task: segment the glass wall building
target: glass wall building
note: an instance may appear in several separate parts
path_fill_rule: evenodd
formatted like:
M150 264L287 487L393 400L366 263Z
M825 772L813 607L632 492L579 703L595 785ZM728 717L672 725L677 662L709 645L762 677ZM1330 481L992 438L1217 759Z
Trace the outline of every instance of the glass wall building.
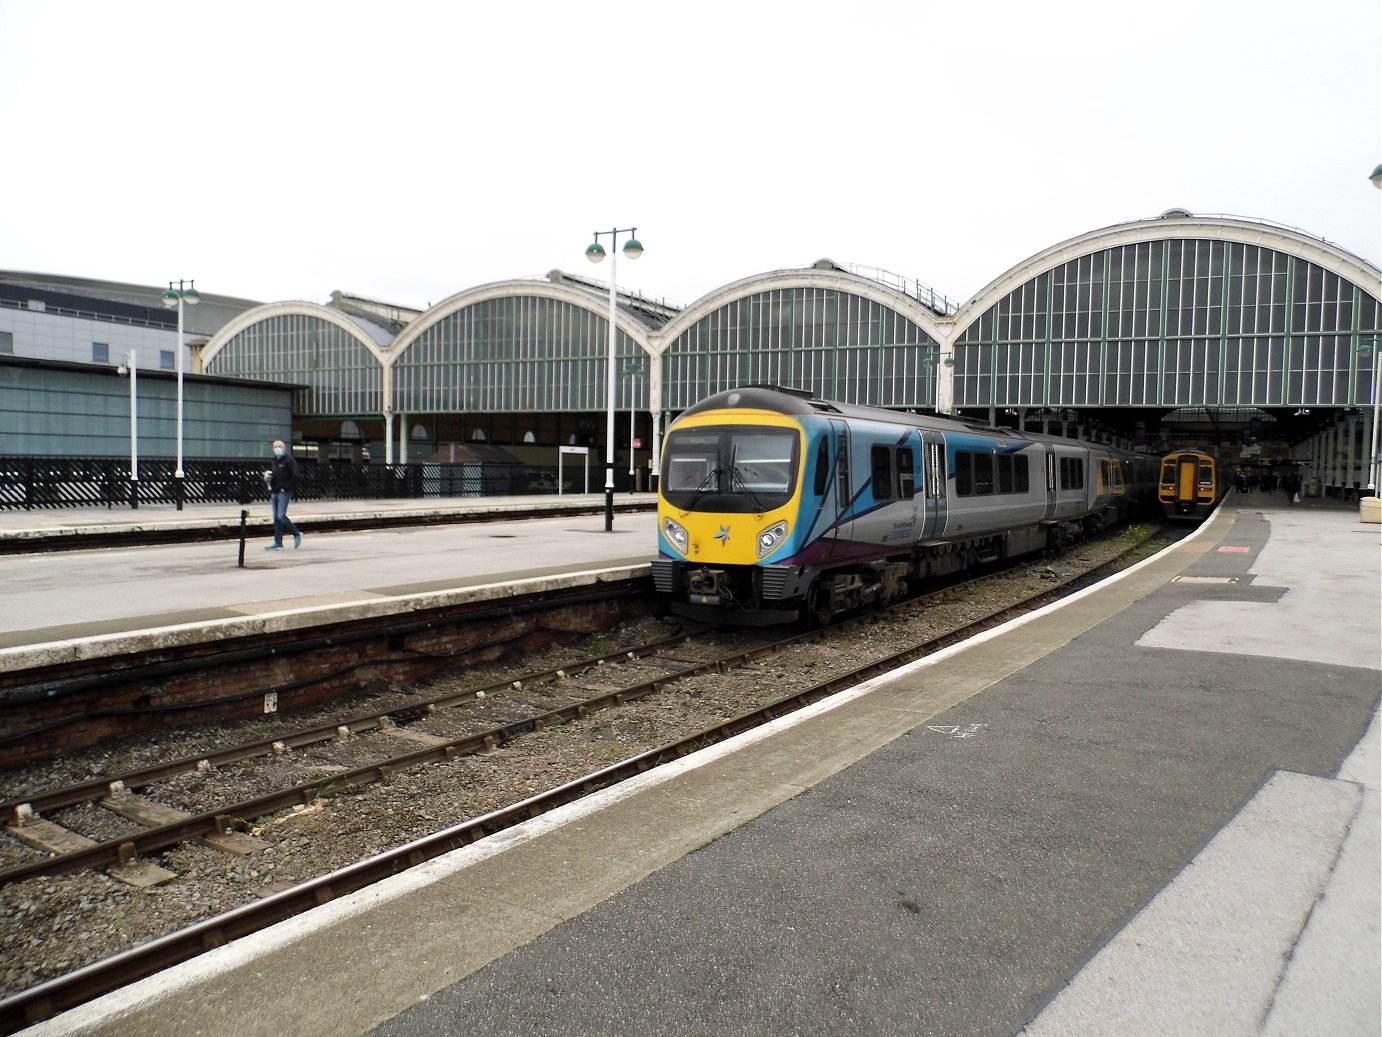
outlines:
M1354 406L1368 401L1371 361L1358 345L1378 328L1378 299L1360 284L1309 259L1260 244L1188 237L1131 242L1070 259L1027 279L987 307L958 337L955 350L955 403L957 407L1271 407Z

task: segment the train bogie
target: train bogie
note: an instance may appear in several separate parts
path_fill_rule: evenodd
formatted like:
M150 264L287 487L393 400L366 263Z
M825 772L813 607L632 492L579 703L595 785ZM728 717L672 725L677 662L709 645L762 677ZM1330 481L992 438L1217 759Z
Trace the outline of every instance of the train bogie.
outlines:
M1149 497L1155 478L1137 456L1102 446L931 417L821 401L793 392L751 386L715 395L684 412L670 427L664 444L659 506L659 556L653 563L655 586L675 613L738 623L775 623L807 615L822 623L840 612L897 599L916 581L1062 545L1123 516Z

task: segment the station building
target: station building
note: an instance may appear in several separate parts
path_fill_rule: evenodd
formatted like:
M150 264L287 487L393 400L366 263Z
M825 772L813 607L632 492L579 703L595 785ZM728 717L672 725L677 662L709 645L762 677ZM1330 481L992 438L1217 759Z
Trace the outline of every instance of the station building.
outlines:
M1379 268L1306 232L1263 221L1171 210L1158 217L1103 228L1060 242L1004 272L967 302L955 303L913 280L829 261L745 277L684 306L618 293L615 320L616 471L633 483L653 467L665 422L704 396L739 384L774 384L810 390L822 398L891 408L945 413L1011 427L1089 438L1157 452L1185 445L1206 446L1231 464L1292 463L1325 492L1367 486L1374 447L1379 335ZM221 300L187 341L189 368L210 385L290 396L292 438L307 456L391 463L483 457L490 451L533 464L552 464L560 447L583 446L603 456L609 355L609 286L553 270L547 278L480 285L419 311L334 292L330 303ZM34 354L16 317L36 315L11 293L0 295L0 394L12 394L11 365ZM39 453L55 444L28 436L19 447ZM159 352L171 349L164 310Z

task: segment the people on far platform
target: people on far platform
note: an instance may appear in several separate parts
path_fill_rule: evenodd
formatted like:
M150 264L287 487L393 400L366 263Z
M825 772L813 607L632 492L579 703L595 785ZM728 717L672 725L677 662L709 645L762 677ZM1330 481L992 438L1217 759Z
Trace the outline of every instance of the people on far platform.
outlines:
M265 479L270 491L274 529L274 542L266 547L267 551L284 550L284 534L292 534L295 548L300 548L303 539L300 531L288 516L287 511L297 488L299 477L299 469L295 459L282 440L277 440L272 444L274 457L269 471L265 471Z

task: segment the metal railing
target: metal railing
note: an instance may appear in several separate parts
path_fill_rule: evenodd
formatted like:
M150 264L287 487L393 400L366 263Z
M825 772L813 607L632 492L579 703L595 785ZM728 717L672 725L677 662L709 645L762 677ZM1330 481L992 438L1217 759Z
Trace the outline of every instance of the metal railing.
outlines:
M128 458L0 456L0 510L28 510L101 506L131 508L147 505L177 504L179 491L184 503L248 502L269 499L263 475L269 463L259 460L185 460L183 481L175 479L173 458L140 459L137 482L130 479ZM300 481L294 496L299 500L353 500L553 494L559 491L557 466L538 466L515 463L416 463L392 465L299 461ZM584 493L583 472L568 469L562 473L560 492ZM616 480L622 477L627 485L627 473L616 472Z

